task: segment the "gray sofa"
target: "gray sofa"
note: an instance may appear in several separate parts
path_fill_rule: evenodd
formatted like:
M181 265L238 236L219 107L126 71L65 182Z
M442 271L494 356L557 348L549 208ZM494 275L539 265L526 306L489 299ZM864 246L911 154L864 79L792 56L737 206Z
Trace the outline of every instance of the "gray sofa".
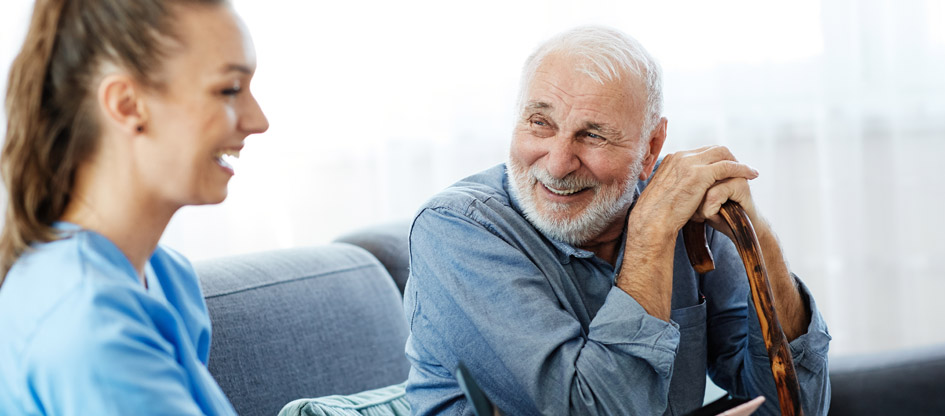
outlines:
M409 365L404 355L404 346L408 332L399 292L388 272L375 257L360 247L338 243L318 247L290 249L204 261L195 264L210 314L213 330L209 369L241 416L276 415L285 404L297 398L353 393L400 383L406 380Z
M409 366L402 351L408 331L400 299L407 276L407 222L401 222L371 227L348 234L325 246L283 250L211 260L196 263L212 320L213 334L209 368L241 416L274 415L287 403L298 398L350 394L404 382ZM901 352L831 358L832 403L830 415L908 414L913 415L945 415L945 345Z

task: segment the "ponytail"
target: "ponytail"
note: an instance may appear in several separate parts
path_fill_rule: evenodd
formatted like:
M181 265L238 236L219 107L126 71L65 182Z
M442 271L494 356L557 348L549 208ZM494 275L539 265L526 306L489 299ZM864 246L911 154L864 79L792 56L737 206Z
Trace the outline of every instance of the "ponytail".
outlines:
M25 41L10 70L5 106L7 118L7 129L0 161L0 171L9 197L7 203L3 230L0 234L0 285L13 263L27 248L32 241L51 241L55 236L51 223L64 211L67 197L60 192L56 198L56 188L63 184L53 180L45 145L61 134L61 127L51 122L49 113L44 103L47 94L45 88L50 61L56 42L57 28L66 0L37 0Z
M156 75L169 50L170 40L180 40L172 30L172 5L212 5L228 2L224 0L36 0L26 39L11 68L5 103L8 124L0 160L0 169L8 196L3 229L0 233L0 285L18 258L34 243L51 241L59 237L52 224L62 217L70 202L76 171L80 163L87 161L94 152L100 135L95 90L105 67L119 68L134 76L144 87L161 88Z

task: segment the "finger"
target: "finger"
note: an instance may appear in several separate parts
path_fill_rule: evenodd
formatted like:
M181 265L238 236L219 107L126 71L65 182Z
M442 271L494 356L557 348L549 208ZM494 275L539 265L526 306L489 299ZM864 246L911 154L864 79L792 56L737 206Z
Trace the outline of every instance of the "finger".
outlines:
M759 176L759 172L750 166L746 164L735 161L727 160L723 160L708 165L712 177L714 181L718 182L733 178L755 179Z
M704 198L703 202L693 215L690 221L706 224L729 237L731 239L733 239L734 234L728 224L722 216L720 210L715 214L708 217L704 217L702 206L706 203Z
M692 156L696 157L701 164L709 164L721 161L730 161L737 162L737 160L728 148L724 146L712 145L714 146L706 146L692 151Z
M662 165L665 166L677 161L684 161L695 164L708 164L713 158L710 153L715 149L721 146L710 145L688 150L684 150L668 154L663 159ZM718 149L713 151L718 153ZM714 159L718 159L717 155Z
M751 204L750 189L747 180L743 178L730 178L718 182L707 190L702 203L697 211L702 218L709 218L718 215L722 205L729 200L737 202L746 209L751 208Z

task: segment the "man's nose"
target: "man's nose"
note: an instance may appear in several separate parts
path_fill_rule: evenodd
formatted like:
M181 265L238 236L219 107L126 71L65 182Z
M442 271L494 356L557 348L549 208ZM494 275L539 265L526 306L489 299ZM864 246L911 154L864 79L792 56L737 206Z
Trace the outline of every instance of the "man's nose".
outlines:
M556 135L551 141L549 150L546 156L546 168L549 174L556 178L563 178L578 169L580 165L580 160L577 153L577 143L570 138L560 135Z

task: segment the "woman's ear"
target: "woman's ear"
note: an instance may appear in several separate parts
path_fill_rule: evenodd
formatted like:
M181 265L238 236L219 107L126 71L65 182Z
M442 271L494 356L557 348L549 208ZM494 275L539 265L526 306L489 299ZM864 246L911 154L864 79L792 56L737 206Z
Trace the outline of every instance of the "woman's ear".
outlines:
M148 115L143 94L143 88L129 74L119 73L113 73L105 76L100 83L97 96L98 104L102 114L104 127L108 129L113 129L133 135L142 133L146 124Z

